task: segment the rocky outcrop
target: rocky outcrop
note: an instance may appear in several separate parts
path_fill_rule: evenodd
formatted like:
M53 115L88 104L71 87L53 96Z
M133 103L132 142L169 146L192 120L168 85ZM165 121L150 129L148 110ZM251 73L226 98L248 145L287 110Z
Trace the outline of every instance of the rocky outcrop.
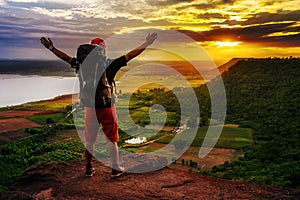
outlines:
M157 171L145 173L127 173L115 179L110 179L110 168L99 162L95 162L96 174L90 178L84 178L85 162L83 161L66 163L39 163L26 170L16 183L8 191L0 193L1 199L70 199L74 200L79 199L118 199L122 200L149 199L164 199L168 200L173 199L243 199L299 199L299 191L264 185L218 179L197 174L173 169L167 167ZM138 168L138 162L133 167Z

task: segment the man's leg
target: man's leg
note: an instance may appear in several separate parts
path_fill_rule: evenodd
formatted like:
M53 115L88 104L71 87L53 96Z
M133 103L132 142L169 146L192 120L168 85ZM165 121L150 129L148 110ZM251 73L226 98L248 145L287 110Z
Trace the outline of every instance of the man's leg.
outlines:
M112 142L108 140L107 141L107 146L111 159L112 164L112 168L119 169L120 169L119 158L119 154L117 142Z
M88 143L86 142L85 144L84 153L86 161L86 164L92 166L92 160L93 156L92 153L89 152L94 152L94 144L92 143Z
M112 166L112 177L120 176L120 175L124 173L124 168L121 167L119 161L119 153L117 144L118 138L119 140L117 123L116 108L114 107L110 108L105 108L97 109L97 114L101 124L102 124L103 131L106 137L108 145L107 144L108 151L110 155Z
M92 166L92 162L94 149L94 145L96 141L99 129L99 123L96 114L95 109L87 107L86 106L85 119L85 144L84 153L86 161L86 169L85 176L87 177L91 177L95 173L95 169Z
M106 141L108 142L108 149L111 159L112 164L112 168L111 177L114 178L118 177L124 173L124 167L121 167L119 161L119 154L117 142Z

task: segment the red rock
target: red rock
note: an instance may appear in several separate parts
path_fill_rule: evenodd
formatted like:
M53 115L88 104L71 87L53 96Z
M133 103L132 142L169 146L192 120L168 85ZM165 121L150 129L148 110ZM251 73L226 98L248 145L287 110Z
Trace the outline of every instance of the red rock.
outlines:
M285 189L272 186L219 179L169 168L167 167L157 171L137 174L133 173L126 173L120 177L115 179L110 179L110 175L111 169L99 162L95 162L96 174L90 178L84 178L85 162L83 161L67 163L57 163L47 164L39 163L26 170L17 182L8 191L0 193L1 198L5 194L6 200L9 199L9 193L12 197L18 193L27 194L24 196L39 199L70 199L74 200L79 199L109 199L128 200L147 199L151 200L158 199L174 200L181 199L250 199L299 199L299 190Z

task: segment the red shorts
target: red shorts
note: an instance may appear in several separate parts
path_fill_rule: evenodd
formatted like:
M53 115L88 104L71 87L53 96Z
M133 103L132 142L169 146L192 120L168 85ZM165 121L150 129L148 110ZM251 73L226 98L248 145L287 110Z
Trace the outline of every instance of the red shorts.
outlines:
M95 108L86 107L85 114L85 139L87 143L94 143L96 142L100 126L99 127L99 122L102 126L102 128L104 133L108 139L112 142L117 142L119 138L118 133L117 120L116 109L114 105L113 107L109 108L101 108L93 109Z

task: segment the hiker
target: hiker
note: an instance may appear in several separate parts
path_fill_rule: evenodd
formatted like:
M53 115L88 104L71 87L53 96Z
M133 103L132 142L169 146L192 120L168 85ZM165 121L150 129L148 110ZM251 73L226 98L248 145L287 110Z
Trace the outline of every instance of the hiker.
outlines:
M124 167L121 166L119 160L119 155L117 143L119 137L118 133L116 109L113 101L105 106L100 106L103 104L95 96L95 102L90 106L85 104L85 148L84 153L86 161L86 168L85 177L92 177L96 170L92 166L92 161L94 149L94 145L97 139L99 128L100 128L99 123L101 124L108 143L107 147L111 158L112 167L111 178L117 177L124 173ZM116 74L120 69L122 67L127 65L127 62L134 58L140 54L157 39L157 33L153 33L147 35L145 42L135 49L124 55L110 61L111 62L102 61L105 63L109 63L99 81L102 82L102 77L106 77L104 81L109 83L108 87L112 88L114 80ZM71 67L76 68L76 74L80 68L80 61L77 50L77 58L70 56L54 47L53 43L50 38L41 37L41 43L48 49L58 57L71 65ZM90 43L96 46L103 50L103 54L105 55L106 44L102 38L94 38ZM97 91L100 90L103 84L97 84L96 89L96 94L98 95Z

